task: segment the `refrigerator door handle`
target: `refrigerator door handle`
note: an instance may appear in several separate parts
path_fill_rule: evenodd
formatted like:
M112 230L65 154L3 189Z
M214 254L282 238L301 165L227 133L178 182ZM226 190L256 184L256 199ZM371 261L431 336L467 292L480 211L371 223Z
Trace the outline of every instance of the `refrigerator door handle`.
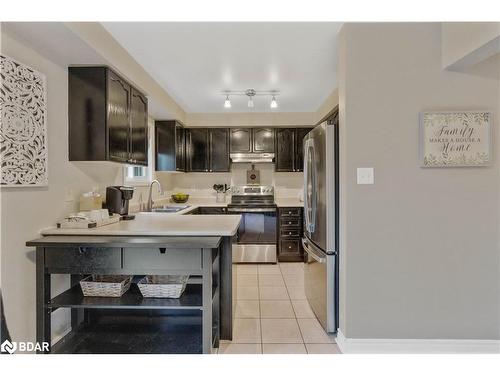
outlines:
M310 233L315 232L316 225L317 207L317 188L318 190L317 181L317 177L316 154L315 146L313 138L311 139L311 147L310 151L311 159L311 164L312 168L311 172L311 176L313 188L312 195L311 199L312 199L311 215L310 230L309 228Z
M303 188L304 200L304 212L305 226L306 230L309 230L309 205L310 207L308 185L309 181L309 170L308 147L308 138L304 142L304 161L303 174L304 184Z
M305 222L306 228L309 233L313 233L315 230L316 202L316 176L314 152L314 141L311 137L305 140L304 151L304 199L305 205L304 209L305 213Z
M304 249L307 253L310 256L319 263L326 263L326 255L322 253L310 246L309 241L308 241L304 238L302 238L302 244Z

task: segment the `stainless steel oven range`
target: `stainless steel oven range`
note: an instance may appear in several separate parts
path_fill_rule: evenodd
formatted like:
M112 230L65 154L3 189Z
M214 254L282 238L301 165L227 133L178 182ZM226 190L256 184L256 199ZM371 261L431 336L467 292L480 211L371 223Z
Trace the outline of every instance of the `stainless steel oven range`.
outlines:
M238 214L242 215L242 219L237 235L237 243L233 247L233 260L238 263L276 263L277 259L276 247L277 235L277 208L274 199L274 187L270 186L256 186L249 185L245 186L231 186L231 202L228 206L228 214Z

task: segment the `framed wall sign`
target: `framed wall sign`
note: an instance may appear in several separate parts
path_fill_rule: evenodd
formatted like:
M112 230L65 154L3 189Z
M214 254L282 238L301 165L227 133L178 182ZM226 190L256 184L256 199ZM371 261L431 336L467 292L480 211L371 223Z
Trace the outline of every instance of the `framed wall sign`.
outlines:
M1 186L13 187L44 186L48 185L47 145L47 118L46 95L46 80L43 74L6 56L0 55L0 134Z
M492 116L491 112L479 111L447 111L445 112L423 112L420 116L420 143L421 161L423 167L454 167L487 166L491 161L491 130Z

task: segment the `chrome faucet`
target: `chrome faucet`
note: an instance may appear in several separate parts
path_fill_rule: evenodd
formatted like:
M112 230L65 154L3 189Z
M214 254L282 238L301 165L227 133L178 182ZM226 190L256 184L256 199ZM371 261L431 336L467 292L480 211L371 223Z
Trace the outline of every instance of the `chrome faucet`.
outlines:
M162 189L161 185L159 181L155 179L156 180L151 181L150 185L149 186L149 194L147 203L146 210L147 211L151 212L153 208L153 204L154 204L152 197L152 189L154 184L156 183L158 186L158 193L161 194L162 194Z

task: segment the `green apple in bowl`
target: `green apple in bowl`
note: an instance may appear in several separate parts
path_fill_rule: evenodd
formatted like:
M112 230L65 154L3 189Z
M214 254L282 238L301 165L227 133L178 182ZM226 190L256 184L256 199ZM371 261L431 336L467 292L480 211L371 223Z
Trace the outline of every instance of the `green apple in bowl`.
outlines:
M186 203L189 198L189 194L181 193L176 193L171 195L171 199L176 203Z

